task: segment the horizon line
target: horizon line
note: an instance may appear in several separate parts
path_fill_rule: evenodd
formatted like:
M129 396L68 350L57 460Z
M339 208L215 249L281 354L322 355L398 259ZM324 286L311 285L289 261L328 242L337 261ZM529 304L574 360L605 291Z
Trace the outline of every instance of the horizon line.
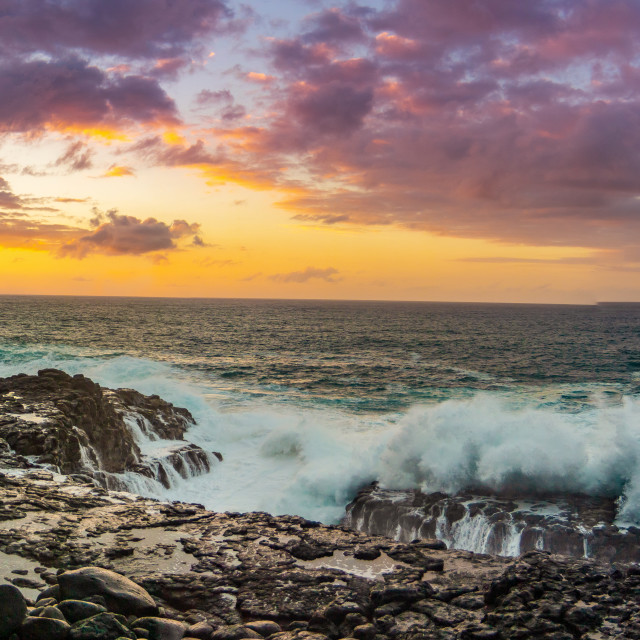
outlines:
M360 299L338 298L298 298L244 297L202 296L152 296L67 294L30 294L0 293L0 298L14 297L19 298L71 298L104 299L151 300L199 300L242 301L283 302L311 302L376 303L437 304L488 305L554 306L575 307L587 307L605 305L640 305L640 300L607 300L591 302L579 303L535 302L495 301L491 302L467 300L463 301L402 299Z

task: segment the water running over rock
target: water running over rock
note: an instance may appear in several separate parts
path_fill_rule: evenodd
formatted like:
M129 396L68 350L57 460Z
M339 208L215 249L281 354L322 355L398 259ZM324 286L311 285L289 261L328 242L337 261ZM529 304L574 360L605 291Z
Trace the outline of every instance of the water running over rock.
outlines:
M486 554L513 557L532 550L546 551L574 557L595 558L609 562L640 562L640 529L634 527L622 528L615 525L616 505L614 500L574 494L564 494L511 498L487 494L460 493L451 497L442 493L425 494L415 490L386 490L372 485L362 489L352 503L348 505L344 523L351 528L373 535L383 535L402 541L436 538L445 542L449 548L461 549Z
M29 460L59 473L87 475L106 488L147 494L171 487L181 480L208 472L218 461L216 456L184 440L186 430L196 423L188 410L171 405L157 396L147 396L130 389L108 390L81 375L71 376L55 369L46 369L33 376L23 374L0 380L0 454L9 466L26 467Z

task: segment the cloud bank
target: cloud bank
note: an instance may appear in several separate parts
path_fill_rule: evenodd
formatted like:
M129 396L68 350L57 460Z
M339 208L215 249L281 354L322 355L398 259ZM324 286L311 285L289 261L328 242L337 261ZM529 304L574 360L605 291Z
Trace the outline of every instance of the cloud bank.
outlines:
M330 224L395 225L449 235L531 244L570 245L610 248L629 245L630 236L640 237L640 19L640 5L634 0L548 0L537 3L515 3L508 0L463 0L446 4L437 0L397 0L380 9L350 3L311 15L292 37L268 40L264 52L278 86L264 88L263 98L269 101L268 117L258 126L229 127L226 131L227 146L260 176L283 188L295 186L295 194L281 203L299 219ZM299 166L309 178L301 181Z

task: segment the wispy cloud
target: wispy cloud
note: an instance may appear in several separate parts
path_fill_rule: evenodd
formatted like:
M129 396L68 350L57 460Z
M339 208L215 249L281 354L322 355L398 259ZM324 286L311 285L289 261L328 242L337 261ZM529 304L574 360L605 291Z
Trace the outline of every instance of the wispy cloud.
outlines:
M457 259L461 262L486 263L491 264L546 264L557 265L561 264L568 265L583 265L596 264L598 260L597 256L575 257L549 258L506 257L495 256L497 257L469 257Z
M271 280L284 283L304 283L314 279L324 280L326 282L334 283L339 281L343 278L339 274L338 270L332 267L326 268L321 268L307 267L305 270L273 275L269 276Z
M92 167L92 159L93 153L82 141L77 141L70 143L66 150L54 163L56 167L65 166L71 171L81 171Z
M110 166L103 176L111 178L114 177L120 177L135 176L135 172L133 168L127 166L117 165L114 164Z

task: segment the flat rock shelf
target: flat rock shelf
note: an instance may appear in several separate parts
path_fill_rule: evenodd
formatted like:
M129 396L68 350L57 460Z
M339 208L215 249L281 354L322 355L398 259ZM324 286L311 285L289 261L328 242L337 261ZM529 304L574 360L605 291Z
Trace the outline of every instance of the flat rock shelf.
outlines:
M442 542L425 540L406 544L344 528L325 526L293 516L274 517L264 513L212 513L197 505L157 502L39 470L15 470L0 474L0 576L5 585L30 589L22 627L13 626L0 637L25 639L35 637L84 638L199 638L203 640L238 640L242 638L268 638L272 640L404 639L581 638L640 638L640 567L635 564L602 564L596 561L529 551L517 560L446 549ZM130 578L151 597L158 611L118 612L99 594L74 592L73 600L89 601L101 608L83 621L71 620L84 605L70 604L60 586L65 584L64 571L97 566ZM60 618L60 611L75 612Z

